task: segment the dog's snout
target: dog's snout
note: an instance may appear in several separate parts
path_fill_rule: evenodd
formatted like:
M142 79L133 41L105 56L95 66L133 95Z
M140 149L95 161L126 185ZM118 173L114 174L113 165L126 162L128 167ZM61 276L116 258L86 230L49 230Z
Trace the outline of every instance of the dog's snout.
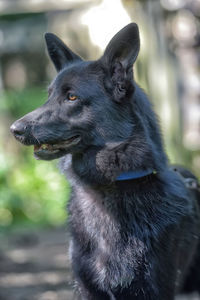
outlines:
M18 136L23 136L25 134L26 128L25 124L19 121L14 122L11 126L10 129L13 135Z

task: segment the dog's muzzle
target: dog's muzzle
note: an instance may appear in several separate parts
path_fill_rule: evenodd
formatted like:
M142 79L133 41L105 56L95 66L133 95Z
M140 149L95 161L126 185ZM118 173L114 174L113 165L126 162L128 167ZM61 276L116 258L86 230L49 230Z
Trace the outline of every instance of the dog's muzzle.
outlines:
M29 133L29 131L26 124L22 121L20 120L15 121L11 126L10 129L11 132L17 140L24 144L26 144L25 141L26 138Z

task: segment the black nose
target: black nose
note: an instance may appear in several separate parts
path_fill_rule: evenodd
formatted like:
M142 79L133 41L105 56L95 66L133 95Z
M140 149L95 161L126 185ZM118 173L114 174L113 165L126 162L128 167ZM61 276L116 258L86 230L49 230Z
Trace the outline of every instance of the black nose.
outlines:
M13 135L17 136L15 137L19 136L23 136L24 135L26 131L26 127L24 123L19 121L14 122L11 126L10 129Z

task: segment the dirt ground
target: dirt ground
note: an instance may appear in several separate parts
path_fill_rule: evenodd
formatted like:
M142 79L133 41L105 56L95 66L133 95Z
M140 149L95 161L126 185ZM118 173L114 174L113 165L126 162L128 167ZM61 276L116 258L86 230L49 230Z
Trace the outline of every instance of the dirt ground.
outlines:
M72 300L76 299L73 293L73 287L68 258L67 254L68 244L68 235L63 228L59 229L43 230L35 232L29 232L25 231L12 234L6 237L1 238L0 245L0 300Z
M62 228L54 229L42 230L34 232L25 230L16 233L1 237L0 244L0 300L73 300L77 299L73 291L73 282L70 270L69 262L67 254L68 248L68 236L67 231ZM199 296L195 295L177 297L177 300L200 300Z

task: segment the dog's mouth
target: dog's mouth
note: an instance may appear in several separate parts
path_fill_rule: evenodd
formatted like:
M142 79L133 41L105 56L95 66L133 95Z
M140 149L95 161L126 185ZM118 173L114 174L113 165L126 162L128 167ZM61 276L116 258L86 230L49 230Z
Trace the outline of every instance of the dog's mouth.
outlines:
M67 153L68 153L70 148L78 144L81 139L82 138L78 135L76 135L64 141L58 143L40 144L34 145L34 155L36 159L50 160L61 157Z

